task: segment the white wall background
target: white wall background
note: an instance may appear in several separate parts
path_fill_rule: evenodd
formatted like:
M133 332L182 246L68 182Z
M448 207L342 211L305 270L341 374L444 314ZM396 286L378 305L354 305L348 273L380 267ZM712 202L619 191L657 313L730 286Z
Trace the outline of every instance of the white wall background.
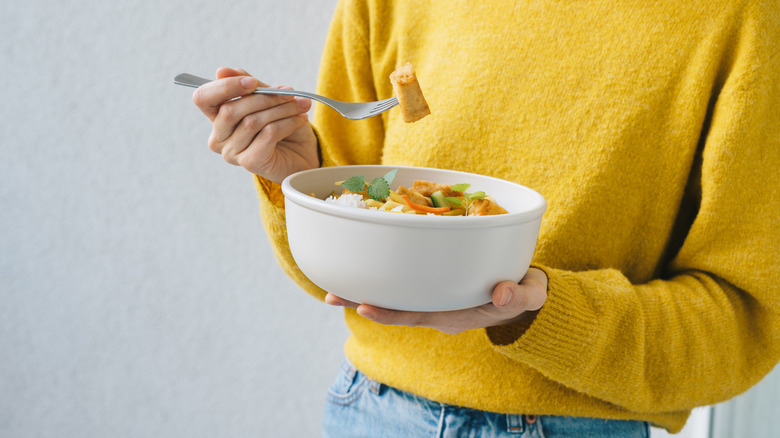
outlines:
M0 4L0 121L0 437L317 437L325 392L338 366L346 333L340 310L324 306L297 290L277 266L261 226L251 179L242 169L227 165L206 147L209 125L190 100L192 90L172 85L173 75L185 71L210 77L219 65L242 67L269 83L314 91L322 45L336 0L170 1L26 0ZM681 436L704 436L696 424Z
M25 0L0 2L0 121L0 296L0 437L317 437L325 392L337 370L346 333L340 309L325 306L296 289L276 264L261 226L252 179L243 169L232 167L207 149L209 123L191 103L192 90L172 84L175 74L186 71L212 77L219 65L240 66L269 82L313 91L323 42L336 0L232 1Z

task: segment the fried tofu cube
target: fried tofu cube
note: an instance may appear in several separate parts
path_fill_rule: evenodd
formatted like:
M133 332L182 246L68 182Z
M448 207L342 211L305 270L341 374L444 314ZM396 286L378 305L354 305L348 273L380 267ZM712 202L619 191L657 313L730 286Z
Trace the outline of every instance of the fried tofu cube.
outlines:
M412 65L408 62L390 74L390 80L398 99L403 121L409 123L417 121L430 114L430 109L424 97Z

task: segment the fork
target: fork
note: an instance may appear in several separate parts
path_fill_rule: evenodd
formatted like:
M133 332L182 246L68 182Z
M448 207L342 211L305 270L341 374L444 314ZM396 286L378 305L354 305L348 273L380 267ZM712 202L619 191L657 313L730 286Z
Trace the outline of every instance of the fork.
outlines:
M371 117L377 115L390 109L398 104L398 98L394 97L380 101L355 103L351 102L342 102L309 92L301 91L259 87L252 93L259 94L290 95L308 98L322 103L332 108L344 117L351 120L359 120ZM174 79L175 84L197 88L211 81L211 80L200 77L187 73L183 73L176 76Z

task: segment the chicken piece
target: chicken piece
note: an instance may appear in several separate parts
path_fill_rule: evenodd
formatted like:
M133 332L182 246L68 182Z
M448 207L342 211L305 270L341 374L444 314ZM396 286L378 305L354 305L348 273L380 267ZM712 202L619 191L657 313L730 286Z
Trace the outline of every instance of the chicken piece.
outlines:
M445 197L456 197L464 195L462 192L453 191L450 185L445 185L427 181L421 180L416 180L413 184L412 189L417 192L424 196L430 197L434 193L441 190Z
M471 202L469 206L467 216L480 216L504 214L508 214L508 211L503 208L493 201L487 198L483 198L481 199L477 199Z
M430 198L423 195L417 191L412 189L407 188L401 185L396 192L400 195L406 195L409 197L410 201L416 204L432 207L433 205L432 201Z

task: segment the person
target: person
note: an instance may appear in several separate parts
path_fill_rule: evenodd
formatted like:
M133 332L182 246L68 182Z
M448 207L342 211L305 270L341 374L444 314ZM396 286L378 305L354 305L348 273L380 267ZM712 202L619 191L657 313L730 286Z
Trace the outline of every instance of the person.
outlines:
M302 288L331 305L344 307L350 336L344 347L347 359L328 396L323 426L325 436L473 436L596 436L647 436L649 424L677 433L693 408L722 402L750 388L777 364L780 354L780 178L780 8L776 0L524 2L340 0L324 50L317 92L342 101L375 101L393 96L388 74L408 61L413 64L432 114L414 124L403 123L397 108L363 121L351 121L322 106L309 123L310 100L249 94L256 86L268 86L241 69L219 68L216 81L196 89L192 99L214 125L208 145L228 162L254 173L264 223L281 266ZM446 168L494 176L526 185L543 195L548 202L532 267L520 283L500 282L493 291L492 302L478 308L438 313L403 312L350 302L316 288L297 268L286 244L283 198L278 183L293 172L317 167L368 163Z

